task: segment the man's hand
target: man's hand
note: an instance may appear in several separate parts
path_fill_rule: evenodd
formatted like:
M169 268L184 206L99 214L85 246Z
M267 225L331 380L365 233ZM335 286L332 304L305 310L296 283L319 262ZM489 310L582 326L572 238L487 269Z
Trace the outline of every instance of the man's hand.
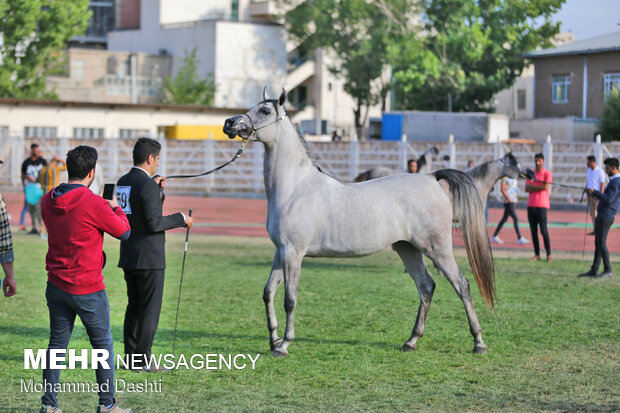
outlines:
M587 188L588 195L591 196L593 195L594 189L589 188L588 190Z
M114 194L112 200L106 200L109 206L113 209L119 206L117 202L116 194Z
M194 225L193 224L194 221L192 217L186 215L185 218L185 227L190 228Z
M2 288L4 292L5 297L10 297L16 294L17 289L14 277L13 266L13 262L8 262L6 263L2 263L2 267L6 275L6 276L2 283Z
M165 189L165 181L166 177L165 176L163 177L158 177L154 178L155 183L159 185L162 189Z

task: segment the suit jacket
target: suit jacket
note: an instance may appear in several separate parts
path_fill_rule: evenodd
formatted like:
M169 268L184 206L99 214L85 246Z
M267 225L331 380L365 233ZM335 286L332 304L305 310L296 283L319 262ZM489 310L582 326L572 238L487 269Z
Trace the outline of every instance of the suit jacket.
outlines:
M163 191L143 170L132 168L129 173L120 178L117 183L116 192L118 203L127 216L131 229L131 234L128 240L121 241L120 254L118 266L124 269L165 269L165 231L171 229L184 226L184 219L182 213L177 213L162 217Z

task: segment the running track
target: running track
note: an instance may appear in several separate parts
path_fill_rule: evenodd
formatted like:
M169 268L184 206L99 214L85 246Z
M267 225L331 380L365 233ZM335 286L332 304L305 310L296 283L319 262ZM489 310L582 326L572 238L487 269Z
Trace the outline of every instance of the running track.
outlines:
M194 211L195 225L192 229L192 233L249 237L268 237L265 227L267 202L263 199L229 198L215 198L188 196L167 196L164 205L164 214L180 211L185 212L191 207ZM548 220L552 251L583 251L585 212L550 210L548 216ZM510 219L499 234L504 243L500 246L494 244L493 249L532 251L531 243L521 246L516 244L516 237ZM4 194L12 219L10 224L17 226L24 198L21 193L9 192ZM610 252L620 254L620 222L617 220L609 235L607 243ZM522 235L529 239L531 238L525 209L517 209ZM490 208L489 234L491 235L503 213L503 209ZM594 251L594 236L586 236L586 251ZM455 237L455 246L462 246L463 242L458 233ZM592 232L589 217L587 232ZM545 255L541 239L541 255ZM174 231L183 232L182 228Z

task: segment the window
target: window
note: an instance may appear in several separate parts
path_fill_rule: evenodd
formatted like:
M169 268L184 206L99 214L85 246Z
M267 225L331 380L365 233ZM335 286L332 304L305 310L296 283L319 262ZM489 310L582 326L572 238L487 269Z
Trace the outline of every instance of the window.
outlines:
M570 82L570 78L567 76L554 76L552 83L552 103L568 103L568 94Z
M231 3L231 20L234 21L238 21L239 19L239 0L232 0Z
M73 128L73 138L104 138L104 128L83 128Z
M35 126L26 126L24 129L24 138L57 138L57 127Z
M146 137L150 136L150 132L149 130L141 129L120 129L119 132L119 138L124 139L130 139L142 137Z
M613 91L620 90L620 73L611 73L604 75L604 100L606 101L609 94Z
M526 108L526 90L524 89L518 89L517 92L517 107L519 111L527 109Z

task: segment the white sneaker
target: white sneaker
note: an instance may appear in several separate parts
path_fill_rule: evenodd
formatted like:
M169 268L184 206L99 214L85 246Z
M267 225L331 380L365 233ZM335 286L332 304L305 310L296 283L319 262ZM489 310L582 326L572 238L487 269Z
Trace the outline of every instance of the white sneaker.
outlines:
M523 237L521 237L517 242L518 245L528 244L530 241L527 239Z
M500 236L495 236L491 237L491 242L499 244L503 244L504 242L498 237Z

